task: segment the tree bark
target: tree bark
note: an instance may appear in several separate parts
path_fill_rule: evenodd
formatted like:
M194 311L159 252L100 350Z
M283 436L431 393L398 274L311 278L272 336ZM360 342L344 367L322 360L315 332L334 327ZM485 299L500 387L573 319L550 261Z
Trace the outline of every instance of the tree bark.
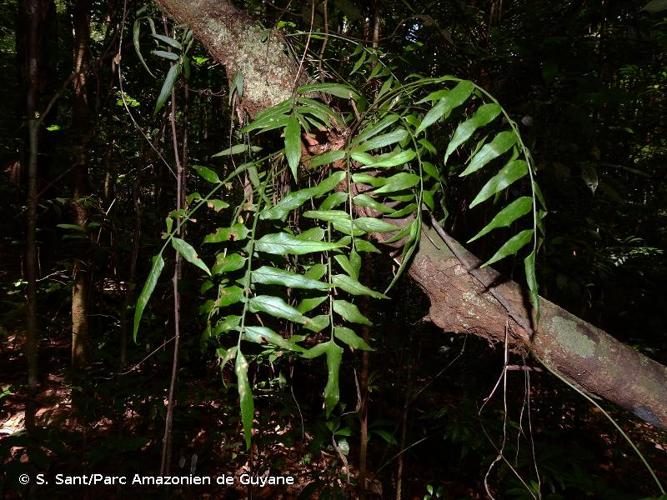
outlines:
M424 226L419 249L408 272L431 300L430 318L436 325L449 332L474 334L495 343L504 341L506 323L509 319L513 348L531 352L547 367L589 392L615 403L654 425L667 430L667 368L616 340L606 333L545 299L541 299L541 319L534 333L522 325L531 324L524 294L516 283L508 282L495 286L492 293L476 279L453 253L435 229ZM244 76L246 109L251 115L291 96L297 64L286 56L279 36L260 29L258 24L223 0L155 0L178 22L188 24L196 36L214 58L226 66L229 76L240 70ZM498 274L490 269L480 270L490 284L498 281ZM497 296L510 305L514 313L512 319ZM460 251L472 262L480 262L460 246Z
M533 334L510 317L513 346L532 352L547 368L562 375L587 391L617 404L657 427L667 429L667 368L618 341L605 332L541 297L539 323ZM419 249L410 268L410 275L430 299L429 320L446 331L474 334L494 342L504 342L507 309L481 283L471 275L461 262L450 250L435 230L424 227ZM494 292L501 295L515 313L527 323L530 316L526 303L526 297L519 285L509 280L494 286ZM477 270L485 275L485 283L498 283L501 278L493 269L487 268ZM460 245L458 251L464 252L470 262L478 266L481 262Z
M240 105L251 116L262 110L279 103L290 97L295 84L300 82L298 66L288 55L282 35L278 32L264 29L247 14L233 6L231 2L212 0L155 0L161 7L178 22L188 25L193 32L195 37L201 41L215 59L225 65L230 82L239 72L243 77L243 93Z
M88 97L86 89L87 71L89 60L90 16L90 0L76 0L73 7L74 38L73 43L74 81L73 79L74 96L72 122L74 166L73 171L73 207L75 224L83 227L87 224L88 214L84 199L89 193L87 148L89 133ZM72 323L71 356L72 367L76 369L86 366L89 348L88 302L90 275L86 259L75 259L73 270L74 281L72 289L71 312Z
M39 331L37 315L37 241L36 236L38 197L37 184L40 118L38 108L40 69L41 64L40 31L43 26L43 3L39 0L26 0L22 6L27 16L26 57L25 61L27 86L26 101L26 117L28 124L28 143L27 208L26 229L25 276L27 283L26 310L27 314L27 326L24 350L28 367L28 395L25 414L26 429L30 432L35 428L35 409L33 400L38 384L38 341Z

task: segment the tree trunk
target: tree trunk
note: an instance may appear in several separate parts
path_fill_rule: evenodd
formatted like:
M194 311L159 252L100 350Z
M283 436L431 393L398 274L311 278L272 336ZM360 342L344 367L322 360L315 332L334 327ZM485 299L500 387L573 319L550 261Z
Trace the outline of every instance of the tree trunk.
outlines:
M90 0L76 0L73 9L74 37L73 45L74 77L74 96L72 122L74 167L73 194L74 223L84 228L87 222L88 214L83 199L89 194L87 146L89 136L88 101L86 89L87 71L89 59L90 19ZM89 347L88 302L90 275L86 259L75 259L73 270L74 281L72 289L71 312L72 323L71 360L72 368L80 368L86 365Z
M495 287L492 293L475 278L447 246L438 232L424 225L419 249L408 272L431 300L430 319L445 331L474 334L494 342L503 342L508 312L496 296L502 296L512 309L514 318L510 319L512 347L532 352L543 364L591 393L615 403L656 426L667 429L667 368L614 339L606 333L545 299L541 299L541 320L534 334L522 325L530 323L524 294L516 283L508 282ZM265 42L266 33L249 17L224 0L155 0L179 22L187 24L213 57L226 66L229 78L238 70L244 75L246 110L251 114L290 97L298 64L288 58L282 49L280 36L272 32ZM495 283L498 274L488 268L481 273L489 283ZM460 251L472 262L480 262L460 247Z
M548 368L562 375L587 391L615 403L654 425L667 430L667 368L613 338L608 334L547 300L542 298L540 304L541 311L539 324L533 334L510 318L512 341L515 347L529 350ZM508 311L477 279L471 275L460 261L450 250L435 229L424 227L419 249L410 268L410 275L428 296L431 303L429 315L432 322L446 331L474 334L494 342L503 342ZM516 283L506 281L493 288L527 324L529 316L524 292ZM483 275L486 284L498 283L500 276L491 268L476 270ZM479 266L480 261L459 246L458 251L463 252L471 263Z
M196 37L203 43L214 58L225 65L230 82L238 72L243 75L243 97L240 105L250 116L266 108L279 103L290 97L295 84L299 82L298 67L287 54L283 38L279 32L269 32L254 21L249 15L233 6L231 2L212 0L157 0L158 4L178 22L189 26Z
M27 93L26 98L26 116L28 124L28 174L25 263L24 268L27 285L26 309L27 315L27 327L24 350L28 366L28 395L25 416L25 423L28 431L33 431L35 424L35 410L32 398L35 394L38 383L38 338L39 334L37 316L37 242L36 238L38 195L37 191L38 145L40 120L38 109L40 54L40 30L42 29L43 9L41 0L27 0L22 7L27 15L26 62Z

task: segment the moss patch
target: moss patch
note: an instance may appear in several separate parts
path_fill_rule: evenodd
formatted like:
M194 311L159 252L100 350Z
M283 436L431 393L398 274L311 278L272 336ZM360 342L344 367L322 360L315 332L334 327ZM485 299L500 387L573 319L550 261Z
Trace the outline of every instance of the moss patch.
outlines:
M580 332L576 321L570 320L560 316L554 316L551 321L551 329L558 343L583 358L589 358L594 357L597 345L594 341Z

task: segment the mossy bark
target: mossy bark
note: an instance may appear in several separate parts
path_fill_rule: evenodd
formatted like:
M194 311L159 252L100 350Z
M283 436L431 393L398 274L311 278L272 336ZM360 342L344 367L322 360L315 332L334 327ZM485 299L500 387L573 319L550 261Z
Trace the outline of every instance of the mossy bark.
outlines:
M195 36L218 62L224 64L230 81L239 73L243 76L243 86L241 108L253 117L257 112L288 99L292 94L294 86L300 82L298 66L288 54L285 41L280 32L263 28L247 14L233 6L230 2L215 0L156 0L156 3L180 23L185 24L191 28Z
M408 272L431 300L430 319L445 331L478 335L494 343L504 341L506 324L509 320L510 338L513 348L531 352L544 364L586 390L633 412L640 418L667 430L667 368L619 342L601 330L546 300L541 298L541 319L535 332L529 332L509 316L504 306L472 276L434 230L425 226L418 251ZM223 0L155 0L180 23L188 24L215 59L226 65L230 78L239 70L244 76L244 107L251 115L290 97L298 70L298 64L288 57L279 34L261 29L251 18ZM516 283L505 282L495 287L516 314L524 318L521 323L526 324L529 316L524 293ZM489 284L497 282L498 275L491 269L485 269Z
M429 315L432 322L446 331L476 334L494 343L505 341L505 324L509 321L511 342L514 348L529 351L550 369L562 375L590 393L602 397L627 409L651 424L667 430L667 368L618 341L605 332L545 299L541 298L539 323L533 332L529 332L508 315L507 311L489 291L471 275L434 230L424 227L424 233L409 273L429 297L431 304ZM530 317L524 292L515 282L502 280L493 269L478 269L485 274L487 283L501 283L493 287L509 304L513 312L526 319ZM477 259L460 247L457 252L466 252L468 261L479 263Z

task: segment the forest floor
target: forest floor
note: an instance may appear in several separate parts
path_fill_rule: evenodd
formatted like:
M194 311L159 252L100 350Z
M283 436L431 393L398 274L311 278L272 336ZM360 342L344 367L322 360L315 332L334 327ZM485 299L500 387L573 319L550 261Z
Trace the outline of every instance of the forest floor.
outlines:
M4 339L0 353L0 451L4 472L0 492L7 498L17 498L30 491L35 498L70 498L75 490L77 498L163 498L164 490L148 487L99 486L95 488L42 486L19 487L14 479L22 473L46 472L51 479L57 474L156 475L159 469L168 363L159 364L156 356L128 371L112 373L103 362L93 364L84 377L73 383L67 369L68 345L63 337L43 346L41 364L44 374L36 399L38 432L31 438L24 433L23 357L15 336ZM171 493L178 498L356 498L357 459L353 452L346 456L334 447L319 415L319 394L274 387L256 388L257 422L250 459L242 441L234 387L226 391L217 366L185 358L189 371L180 383L174 426L173 475L234 476L235 485L173 487ZM383 443L372 437L369 449L370 469L367 498L395 497L398 456L402 457L403 498L423 498L429 484L445 498L485 498L483 479L495 456L483 434L487 432L498 443L502 436L502 395L496 395L483 419L474 420L475 409L463 409L461 388L470 386L469 368L454 370L442 379L434 379L436 360L431 360L414 373L415 383L428 389L410 408L407 448L402 454L398 443ZM650 476L624 440L596 408L588 408L536 371L531 390L531 424L544 493L552 489L564 491L588 491L588 498L639 498L655 491ZM667 435L634 418L616 411L612 412L645 455L663 483L667 483ZM380 394L372 399L372 415L401 424L397 401ZM291 476L296 483L292 486L242 486L237 479L246 472L259 476ZM489 482L499 498L522 498L505 471L491 474ZM494 373L485 374L478 364L478 387L493 387ZM521 391L507 399L513 414L520 417ZM524 472L532 469L525 456L515 462ZM469 366L480 353L473 349L462 362ZM514 388L523 383L519 373L508 376ZM514 421L507 429L511 440L519 439ZM353 423L349 448L358 449ZM478 407L487 394L478 390ZM498 359L486 349L486 361ZM516 450L508 446L507 456L513 458ZM524 415L522 434L529 432ZM302 383L303 388L313 387L313 380ZM169 357L166 349L162 362Z

